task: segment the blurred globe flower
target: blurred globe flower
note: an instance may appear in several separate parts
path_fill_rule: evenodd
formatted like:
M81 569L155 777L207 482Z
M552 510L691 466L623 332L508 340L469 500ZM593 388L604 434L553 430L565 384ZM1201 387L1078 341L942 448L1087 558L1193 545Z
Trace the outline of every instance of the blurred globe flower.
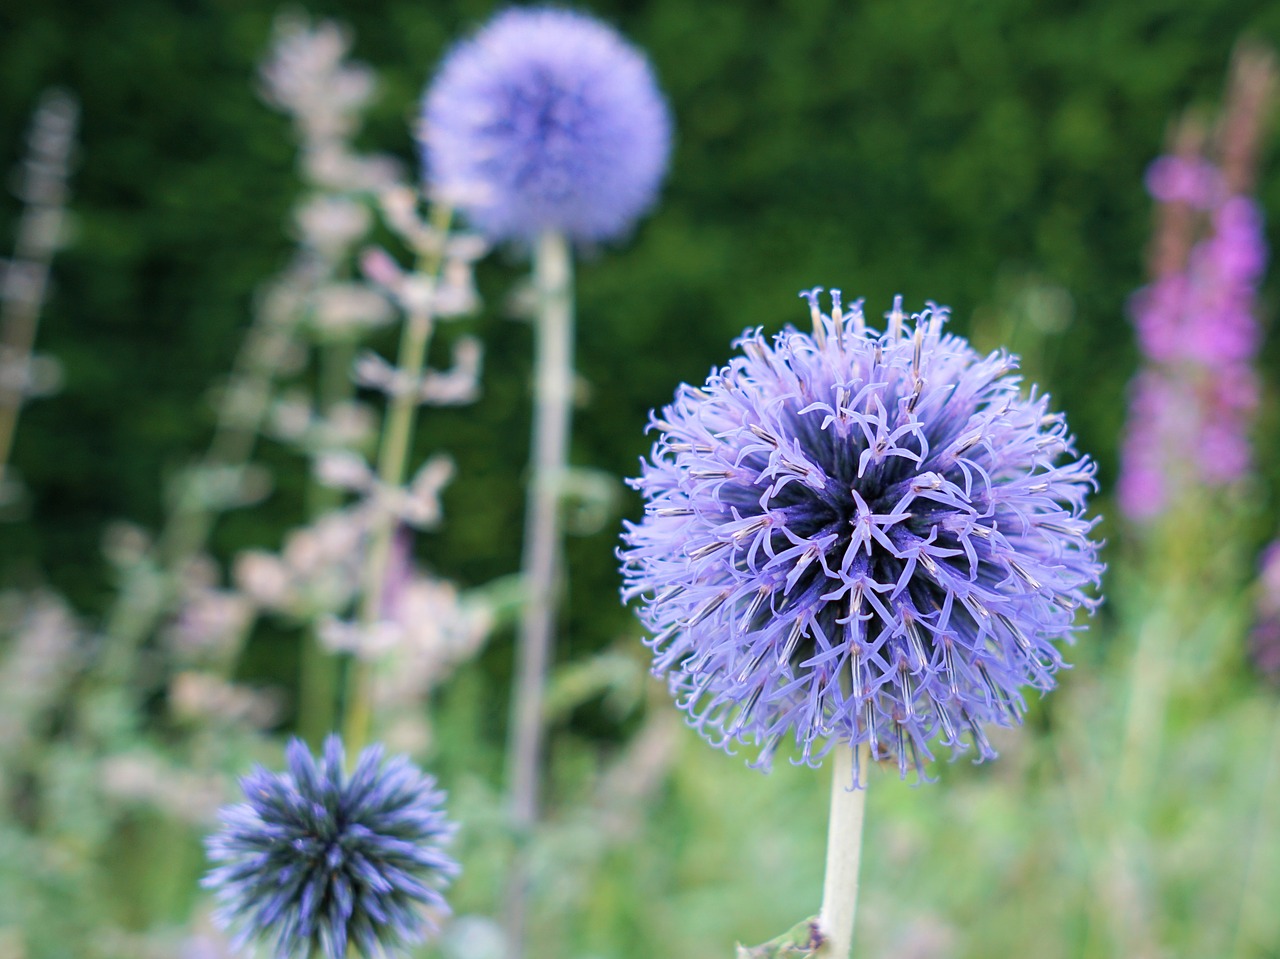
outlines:
M236 928L239 947L253 937L271 942L277 959L305 959L314 955L345 959L349 942L366 958L421 939L434 928L427 911L448 912L440 890L459 870L441 848L455 830L441 809L444 797L433 781L401 756L384 763L380 745L364 749L350 778L343 773L344 751L340 738L331 735L324 744L323 758L317 761L299 739L292 740L286 750L287 772L277 773L258 767L241 782L247 801L221 810L222 828L206 841L210 859L218 865L202 881L219 900L218 922Z
M966 728L980 760L995 756L982 727L1017 723L1023 710L1022 686L1049 689L1062 662L1056 642L1072 637L1077 608L1097 605L1087 592L1102 570L1084 511L1095 464L1075 452L1062 415L1049 413L1046 396L1021 397L1015 359L1002 351L981 358L963 338L942 333L947 311L934 305L908 320L897 297L884 334L866 328L860 301L845 315L835 290L829 316L818 308L818 288L810 293L814 334L787 328L770 342L756 329L737 341L743 352L697 388L684 384L651 425L661 433L635 485L647 502L641 523L628 523L621 552L626 599L639 598L656 663L694 726L715 745L760 744L758 766L768 769L779 741L791 734L804 762L815 766L836 743L869 743L876 758L896 757L903 776L932 757L928 744L937 737L955 753L965 750Z
M459 204L475 227L492 239L530 240L546 230L560 231L577 241L603 241L623 235L653 203L667 163L671 136L669 113L646 58L609 27L583 14L549 8L508 9L450 52L424 98L425 160L430 187Z

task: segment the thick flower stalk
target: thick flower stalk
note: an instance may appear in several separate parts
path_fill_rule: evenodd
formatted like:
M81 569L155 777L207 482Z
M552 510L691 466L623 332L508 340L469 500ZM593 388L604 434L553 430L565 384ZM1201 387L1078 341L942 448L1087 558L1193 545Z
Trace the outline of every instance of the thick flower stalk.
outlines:
M276 959L345 959L350 944L364 957L384 955L435 930L430 914L444 915L449 910L440 891L459 870L442 848L456 829L441 810L444 798L433 780L400 756L384 763L380 745L364 749L349 779L344 772L344 749L338 736L329 736L319 761L295 738L286 749L288 771L277 773L258 767L241 781L247 801L221 810L222 828L207 840L208 855L216 865L202 882L219 900L218 922L237 931L239 947L253 938L270 943Z
M572 412L574 308L572 246L621 238L655 201L670 149L671 121L646 58L609 27L587 16L550 7L506 10L448 54L424 98L422 138L427 183L432 192L450 197L467 221L491 241L512 241L531 249L536 292L535 403L522 567L526 595L518 644L507 756L511 823L521 845L509 869L505 926L509 959L523 955L528 894L528 855L523 845L536 826L543 733L545 676L551 661L557 607L561 588L562 510Z
M457 45L446 58L424 101L424 157L431 189L454 198L471 224L491 239L532 242L549 230L586 243L623 236L655 200L670 150L670 117L646 58L609 27L585 15L554 8L512 9L497 16L471 39Z
M846 315L833 289L830 314L820 312L817 289L809 293L814 332L788 328L770 340L754 329L737 341L742 352L699 387L684 385L650 425L660 434L634 485L647 501L644 519L627 525L621 557L626 599L638 599L655 661L693 725L715 745L758 744L757 764L767 769L779 744L790 736L804 762L815 766L834 745L868 744L873 758L896 757L902 775L931 758L934 739L959 753L973 743L979 760L995 756L983 727L1016 723L1024 710L1023 687L1050 690L1062 661L1058 645L1077 631L1076 610L1093 607L1101 569L1084 506L1094 483L1094 463L1076 452L1064 420L1041 394L1021 395L1015 359L1002 351L981 357L961 338L943 332L947 310L934 306L907 318L897 297L883 333L867 328L859 300Z

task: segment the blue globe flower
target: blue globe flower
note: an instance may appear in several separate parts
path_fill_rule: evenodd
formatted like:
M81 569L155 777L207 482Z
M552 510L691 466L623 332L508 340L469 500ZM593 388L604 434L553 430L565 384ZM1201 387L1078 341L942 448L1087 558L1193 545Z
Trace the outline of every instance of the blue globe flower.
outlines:
M643 521L626 524L622 562L625 599L640 599L640 617L651 633L655 672L668 675L671 690L695 727L716 745L759 744L757 764L767 769L781 740L793 736L801 761L816 765L836 743L869 743L876 758L896 757L903 776L933 757L928 744L938 739L955 754L974 744L979 761L994 756L983 726L1021 721L1023 686L1049 690L1062 663L1058 644L1077 630L1076 610L1097 605L1088 593L1102 575L1084 506L1094 483L1094 463L1076 454L1063 417L1050 412L1044 395L1022 396L1014 358L1003 352L980 357L963 338L943 333L947 310L934 306L907 318L897 297L884 334L866 327L860 301L845 315L834 289L830 315L819 311L818 289L809 293L814 333L787 328L770 342L756 329L738 340L742 352L699 387L683 385L651 425L660 434L634 485L647 501Z
M538 8L503 11L471 39L459 43L447 56L424 99L424 159L430 186L461 206L472 225L492 239L532 240L546 230L559 231L578 241L602 241L620 236L652 205L666 167L671 135L669 114L646 58L608 26L584 15L560 9Z
M443 793L403 756L383 763L381 746L364 749L350 778L345 777L342 740L332 734L325 742L323 757L318 763L300 740L293 739L286 749L287 772L277 773L258 767L241 781L247 801L221 810L222 828L206 840L209 858L218 865L202 880L219 901L218 922L237 929L238 946L254 938L272 943L276 959L308 959L313 955L343 959L351 942L368 958L421 939L435 928L426 910L448 913L440 890L459 870L441 848L455 830L442 811Z

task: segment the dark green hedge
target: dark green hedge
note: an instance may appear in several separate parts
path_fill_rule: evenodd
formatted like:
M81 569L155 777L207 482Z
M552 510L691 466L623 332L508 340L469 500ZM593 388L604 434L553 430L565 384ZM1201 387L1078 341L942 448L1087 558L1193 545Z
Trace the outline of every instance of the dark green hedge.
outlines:
M1234 0L1056 0L906 0L842 3L831 0L602 0L588 5L649 50L677 117L678 142L663 204L626 249L606 251L580 266L580 370L592 389L574 437L574 462L626 474L646 447L644 419L681 379L701 379L743 327L803 320L799 288L835 284L881 311L893 293L952 304L962 332L977 310L1000 310L997 277L1028 275L1065 288L1075 300L1075 322L1049 346L1052 392L1111 481L1126 382L1136 362L1123 302L1141 279L1150 210L1139 181L1176 111L1217 99L1231 46L1242 32L1280 39L1280 6ZM78 240L59 260L40 345L66 365L66 389L24 413L14 459L35 494L29 519L0 528L0 577L9 582L49 578L88 611L103 606L108 584L97 550L103 524L117 516L157 524L161 478L201 448L212 425L206 392L231 362L257 285L285 263L289 247L281 226L296 190L289 124L255 99L253 75L277 7L263 0L44 0L0 12L0 167L16 165L30 108L44 85L65 84L83 100L83 146L73 185ZM513 570L518 560L522 473L527 442L529 328L502 317L498 307L520 264L500 257L483 268L489 311L475 322L488 349L484 399L473 408L429 416L420 442L455 453L462 478L449 493L445 531L423 543L423 556L445 572L472 583ZM384 93L368 125L367 145L412 157L405 123L444 43L489 15L490 2L371 1L312 5L354 26L358 55L382 71ZM571 646L597 648L630 626L617 604L611 530L573 543ZM218 550L273 543L298 512L271 502L220 527ZM1280 186L1271 160L1262 177L1267 209L1280 212ZM18 205L7 196L0 211L0 247L7 246ZM1269 473L1277 459L1268 443L1262 454Z

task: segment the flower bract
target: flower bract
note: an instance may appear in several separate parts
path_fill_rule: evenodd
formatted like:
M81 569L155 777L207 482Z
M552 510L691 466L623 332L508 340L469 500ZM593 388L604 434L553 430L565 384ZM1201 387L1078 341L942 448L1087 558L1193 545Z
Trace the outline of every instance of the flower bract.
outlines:
M339 737L330 736L318 761L300 740L293 740L286 749L287 771L276 773L259 766L241 781L246 801L221 810L222 827L206 841L209 857L216 865L203 880L219 902L218 921L237 930L239 944L255 938L271 943L276 959L307 959L313 955L344 959L350 943L365 957L384 955L404 944L419 941L434 928L428 912L448 912L440 890L459 870L442 848L455 829L441 809L444 797L433 781L402 756L384 762L380 745L363 750L350 778L344 772L344 751Z
M755 329L737 341L742 352L699 387L684 385L650 425L659 435L634 484L647 502L643 521L627 524L621 556L627 599L637 599L660 672L697 729L717 745L759 744L758 764L767 768L778 745L790 736L802 761L815 764L836 744L869 743L876 758L896 757L902 772L921 769L935 740L958 752L973 745L980 760L995 755L983 727L1020 721L1024 687L1049 690L1062 663L1059 647L1077 628L1076 611L1092 607L1101 569L1085 509L1096 467L1076 452L1064 420L1035 391L1023 396L1014 358L1002 352L981 357L964 339L944 332L946 309L933 306L908 318L896 299L883 333L866 326L860 301L846 314L835 290L830 313L820 312L817 290L810 292L813 333L788 328L770 340Z

